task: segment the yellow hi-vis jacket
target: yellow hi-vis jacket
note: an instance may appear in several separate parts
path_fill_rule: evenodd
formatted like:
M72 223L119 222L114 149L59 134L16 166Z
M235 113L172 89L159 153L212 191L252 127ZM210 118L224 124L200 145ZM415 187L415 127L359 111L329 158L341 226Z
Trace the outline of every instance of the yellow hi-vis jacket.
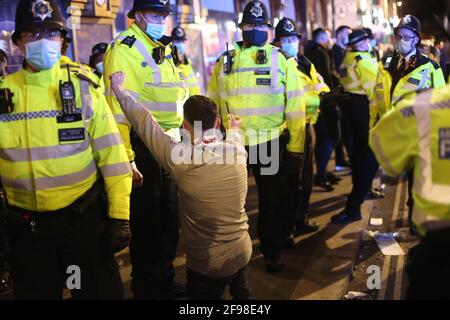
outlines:
M13 94L14 111L0 115L0 174L9 204L27 210L41 212L55 211L66 207L75 201L92 187L99 177L99 172L103 176L109 203L109 217L119 219L129 220L129 204L132 181L130 164L116 124L102 92L94 88L88 74L83 75L84 79L79 78L71 69L71 80L74 86L76 101L76 115L71 119L62 120L62 105L59 88L60 81L68 81L68 69L57 63L53 68L35 73L22 69L16 73L9 75L1 82L0 87L9 89Z
M185 57L183 63L179 65L179 68L183 76L183 78L189 91L189 96L199 95L201 94L201 90L199 82L195 72L192 66L190 61Z
M323 77L317 72L314 66L307 58L303 56L299 56L297 61L299 74L302 82L305 100L306 110L306 122L310 124L315 124L319 115L320 99L319 95L323 92L328 92L330 91L329 87L325 84Z
M306 127L305 116L305 100L303 96L302 85L294 58L287 58L280 49L269 44L259 47L253 46L249 48L244 48L239 44L235 44L235 50L230 51L233 60L232 71L228 74L224 74L224 55L220 57L214 69L208 88L208 94L219 106L223 121L226 128L228 124L228 108L231 114L240 116L242 120L242 128L245 132L245 145L250 146L261 144L279 137L286 125L290 133L290 140L288 146L288 152L304 152L305 131ZM266 63L257 64L256 58L258 50L264 51L266 56Z
M340 67L339 74L339 80L343 87L345 92L360 95L366 95L370 99L372 95L377 75L377 62L369 52L360 52L350 51L352 52L347 52Z
M104 69L105 95L117 122L130 160L135 159L130 142L130 134L131 126L124 115L116 98L110 87L109 75L122 70L126 73L124 88L151 112L154 118L166 132L175 138L180 137L178 132L183 120L183 105L188 96L188 91L183 80L179 69L175 66L172 54L172 45L165 45L158 41L154 41L143 32L134 22L128 29L120 34L108 48L104 58ZM164 59L161 64L156 64L155 55L158 48L164 48Z
M431 88L440 88L446 85L442 70L438 64L424 55L420 54L410 58L410 66L393 87L393 74L397 73L398 65L400 57L388 58L385 66L379 67L379 71L377 77L374 94L371 100L370 109L370 123L372 128L377 120L383 116L402 97L408 93Z
M450 227L450 84L440 89L428 90L419 94L413 93L408 94L383 116L376 126L371 130L370 144L380 164L387 173L392 176L398 176L404 171L414 167L414 184L413 188L414 204L413 221L419 226L419 230L423 235L428 230L446 227Z

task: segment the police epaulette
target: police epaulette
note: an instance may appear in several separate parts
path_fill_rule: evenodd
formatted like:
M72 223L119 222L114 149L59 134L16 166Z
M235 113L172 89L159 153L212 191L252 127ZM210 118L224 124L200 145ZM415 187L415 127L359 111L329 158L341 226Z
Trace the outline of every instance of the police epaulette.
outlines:
M358 54L355 58L358 62L362 60L363 58L359 55Z
M291 58L286 51L283 50L279 48L278 51L279 49L279 51L286 59L287 60Z
M437 70L441 67L440 66L437 62L430 58L429 59L430 61L433 66L434 66L435 70Z
M75 72L76 77L77 77L81 80L88 82L96 89L98 89L100 86L87 76L81 73L77 72Z
M126 45L130 48L133 46L136 41L136 39L134 35L130 36L128 36L124 39L122 40L121 44L125 44Z

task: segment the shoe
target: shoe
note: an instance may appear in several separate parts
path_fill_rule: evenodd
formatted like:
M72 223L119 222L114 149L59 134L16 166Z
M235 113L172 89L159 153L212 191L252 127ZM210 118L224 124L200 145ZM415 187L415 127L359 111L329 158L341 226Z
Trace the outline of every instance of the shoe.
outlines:
M361 214L359 211L355 212L350 212L346 210L343 210L338 214L334 216L331 218L331 222L335 224L343 224L352 222L356 221L361 220Z
M320 187L324 189L325 191L330 192L334 191L334 187L331 184L331 183L325 180L317 180L317 178L314 182L314 185Z
M299 235L312 233L317 231L319 230L319 226L317 224L306 222L301 222L297 224L296 233L297 234Z
M293 248L295 245L295 239L293 234L290 234L290 235L284 238L280 241L280 244L281 248L286 249Z
M265 263L267 272L272 273L277 273L281 272L284 267L284 266L281 261L281 257L280 256L276 256L276 257L269 258L265 258Z
M343 179L333 174L329 173L326 178L329 183L333 185L335 185L339 183L339 182Z
M381 199L385 197L385 193L380 190L381 189L374 188L369 191L366 196L365 199L370 200L377 199Z
M160 292L160 299L165 300L173 300L185 298L187 297L187 290L186 286L180 283L174 282L168 287L162 288Z

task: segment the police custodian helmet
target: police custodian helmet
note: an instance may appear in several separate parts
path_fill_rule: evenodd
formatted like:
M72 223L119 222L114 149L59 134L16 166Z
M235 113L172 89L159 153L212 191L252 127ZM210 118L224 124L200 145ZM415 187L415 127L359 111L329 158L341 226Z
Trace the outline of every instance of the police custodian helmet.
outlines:
M418 18L412 15L405 15L400 21L399 25L395 28L395 32L401 28L405 28L410 30L416 33L419 38L420 38L421 28L421 24Z
M284 17L284 18L280 20L275 29L275 41L278 41L283 37L297 36L300 40L302 38L301 34L296 31L295 23L294 20L290 19L291 18Z
M246 6L243 13L243 17L240 26L244 24L251 24L258 25L265 24L271 27L269 18L268 11L264 3L260 1L250 1Z
M133 4L133 8L131 10L127 15L129 19L134 19L135 12L141 10L152 10L157 12L161 12L170 15L168 14L173 14L173 12L170 6L170 1L168 0L134 0Z
M27 30L62 30L64 38L67 33L65 29L65 22L60 9L57 3L57 0L21 0L17 7L15 21L15 30L12 36L13 41L16 42L19 37L21 32Z

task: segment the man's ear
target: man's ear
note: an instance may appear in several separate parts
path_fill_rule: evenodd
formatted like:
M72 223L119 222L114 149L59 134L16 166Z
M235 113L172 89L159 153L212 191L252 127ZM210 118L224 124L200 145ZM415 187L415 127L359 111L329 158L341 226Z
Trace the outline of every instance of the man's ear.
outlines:
M215 125L215 129L220 129L221 125L221 118L218 116L217 115Z

